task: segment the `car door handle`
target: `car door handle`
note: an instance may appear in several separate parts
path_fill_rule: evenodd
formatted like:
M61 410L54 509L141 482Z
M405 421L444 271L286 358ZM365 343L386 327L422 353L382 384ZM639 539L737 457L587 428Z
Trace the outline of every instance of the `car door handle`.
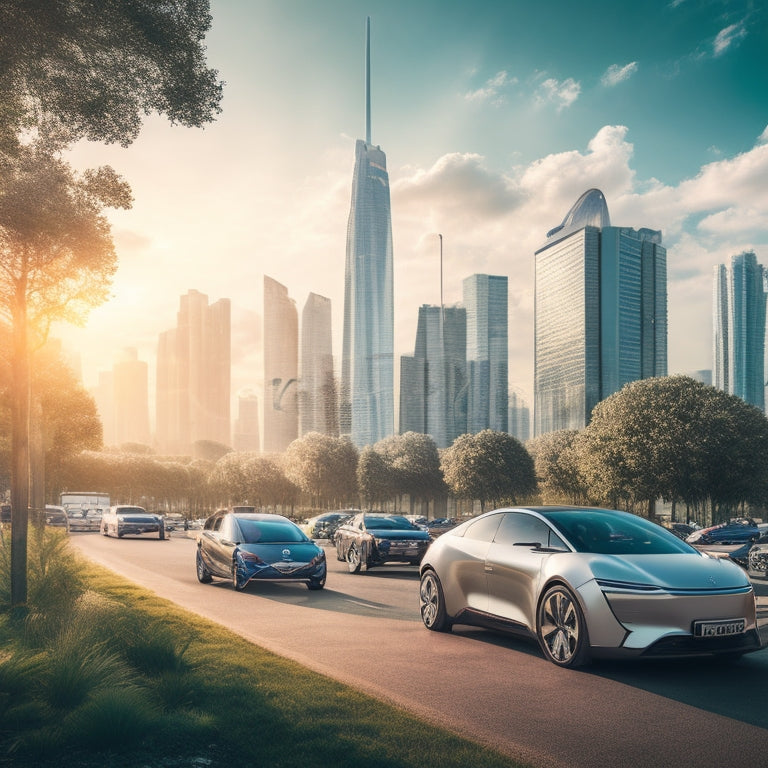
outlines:
M484 569L486 573L492 573L493 571L493 566L486 563Z

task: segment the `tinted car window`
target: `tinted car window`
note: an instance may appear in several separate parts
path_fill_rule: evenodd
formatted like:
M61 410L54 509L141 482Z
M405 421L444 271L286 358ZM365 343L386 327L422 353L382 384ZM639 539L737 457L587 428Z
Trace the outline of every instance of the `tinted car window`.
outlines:
M497 514L484 517L479 519L473 523L465 530L464 537L472 539L490 542L492 541L501 521L502 514Z
M546 516L573 546L577 551L604 554L626 555L633 554L668 554L678 552L690 553L693 548L662 527L642 518L632 515L615 515L599 510L567 510L556 512L548 512Z
M412 530L414 527L406 518L390 518L369 516L365 518L365 524L368 529L379 529Z
M307 541L306 536L295 526L289 523L243 519L239 519L238 522L241 530L243 543L260 543L293 542Z
M568 550L567 546L547 524L542 520L533 516L522 513L506 513L494 538L494 542L513 545L520 543L537 543L542 547L555 548Z

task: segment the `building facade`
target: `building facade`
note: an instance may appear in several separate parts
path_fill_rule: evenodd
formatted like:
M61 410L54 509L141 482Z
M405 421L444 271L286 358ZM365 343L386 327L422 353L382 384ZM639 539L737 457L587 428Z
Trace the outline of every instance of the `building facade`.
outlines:
M349 435L358 448L371 444L394 433L394 382L393 355L394 333L393 270L390 195L385 152L371 144L370 119L370 70L369 66L370 28L368 19L366 43L366 140L356 141L350 212L348 221L345 271L343 339L339 417L341 434Z
M535 253L535 310L534 435L562 429L580 429L588 424L595 404L630 382L667 373L667 315L666 254L659 231L612 226L604 196L599 190L590 189L579 198L560 225L547 233L547 240Z
M230 396L231 380L231 304L229 299L222 299L209 305L208 296L193 289L180 298L180 308L177 314L177 326L160 334L158 342L156 401L156 441L160 452L172 454L195 454L194 445L202 441L210 441L231 446Z
M233 433L233 447L235 451L246 452L260 452L260 443L259 399L253 390L244 390L238 394L238 415L235 421Z
M517 392L511 391L509 397L509 414L508 421L509 433L523 443L527 442L531 436L531 428L530 409L523 398Z
M264 333L263 342L264 366L263 451L269 453L279 453L285 451L290 443L298 437L298 314L295 302L290 298L286 287L270 277L264 276Z
M310 292L302 311L301 330L301 344L299 394L299 434L304 435L310 432L317 432L330 435L338 435L338 395L335 381L332 348L332 324L331 299Z
M467 277L463 282L463 301L466 312L467 333L466 338L466 353L468 386L467 409L467 432L476 433L486 429L507 432L508 426L508 280L506 276L477 274Z
M732 257L729 265L717 265L714 269L713 306L713 382L719 389L738 396L747 402L765 411L765 371L766 271L753 252L745 252Z

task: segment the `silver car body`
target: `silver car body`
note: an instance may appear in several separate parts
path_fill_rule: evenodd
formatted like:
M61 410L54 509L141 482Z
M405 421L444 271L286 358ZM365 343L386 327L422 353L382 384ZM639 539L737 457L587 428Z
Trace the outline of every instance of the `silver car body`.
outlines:
M659 657L726 653L734 656L760 648L753 589L744 571L730 561L708 557L655 524L631 514L617 511L558 507L533 507L495 510L460 525L442 535L429 548L419 568L422 576L421 609L425 625L432 629L449 629L452 624L478 624L518 631L537 638L547 658L563 666L574 666L593 657L650 656ZM551 608L558 609L562 598L565 611L570 600L573 622L555 620L562 630L558 643L571 640L574 653L554 651L548 637ZM595 544L580 538L579 529L585 527L605 531L604 541ZM583 624L575 632L570 623L577 623L580 615ZM429 626L437 615L438 626ZM584 646L576 654L577 642Z

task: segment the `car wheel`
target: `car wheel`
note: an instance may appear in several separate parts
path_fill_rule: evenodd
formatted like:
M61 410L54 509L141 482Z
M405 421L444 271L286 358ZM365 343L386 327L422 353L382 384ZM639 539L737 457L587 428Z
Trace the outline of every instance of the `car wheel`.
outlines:
M341 544L342 543L338 542L336 544L336 548L337 560L343 562L345 559L342 553L341 548Z
M165 529L162 525L159 529L159 539L163 541L166 537L166 533Z
M206 567L199 549L198 548L196 555L196 571L199 582L204 583L210 583L212 580L212 576Z
M314 591L321 590L324 588L326 580L324 576L322 579L311 580L307 583L307 587L310 591Z
M557 665L563 667L576 667L589 662L589 644L586 623L580 606L574 595L565 586L557 585L547 590L540 603L538 611L537 632L540 645L547 659Z
M451 631L452 624L447 615L442 586L435 572L427 569L422 575L419 590L421 618L426 628L435 631Z
M346 554L346 560L348 567L350 573L359 573L361 569L361 559L358 551L356 545L351 545Z
M108 529L106 525L103 525L101 529L101 532L103 536L108 537Z
M245 586L241 581L238 574L237 559L234 557L232 565L232 582L233 586L236 591L242 591Z

